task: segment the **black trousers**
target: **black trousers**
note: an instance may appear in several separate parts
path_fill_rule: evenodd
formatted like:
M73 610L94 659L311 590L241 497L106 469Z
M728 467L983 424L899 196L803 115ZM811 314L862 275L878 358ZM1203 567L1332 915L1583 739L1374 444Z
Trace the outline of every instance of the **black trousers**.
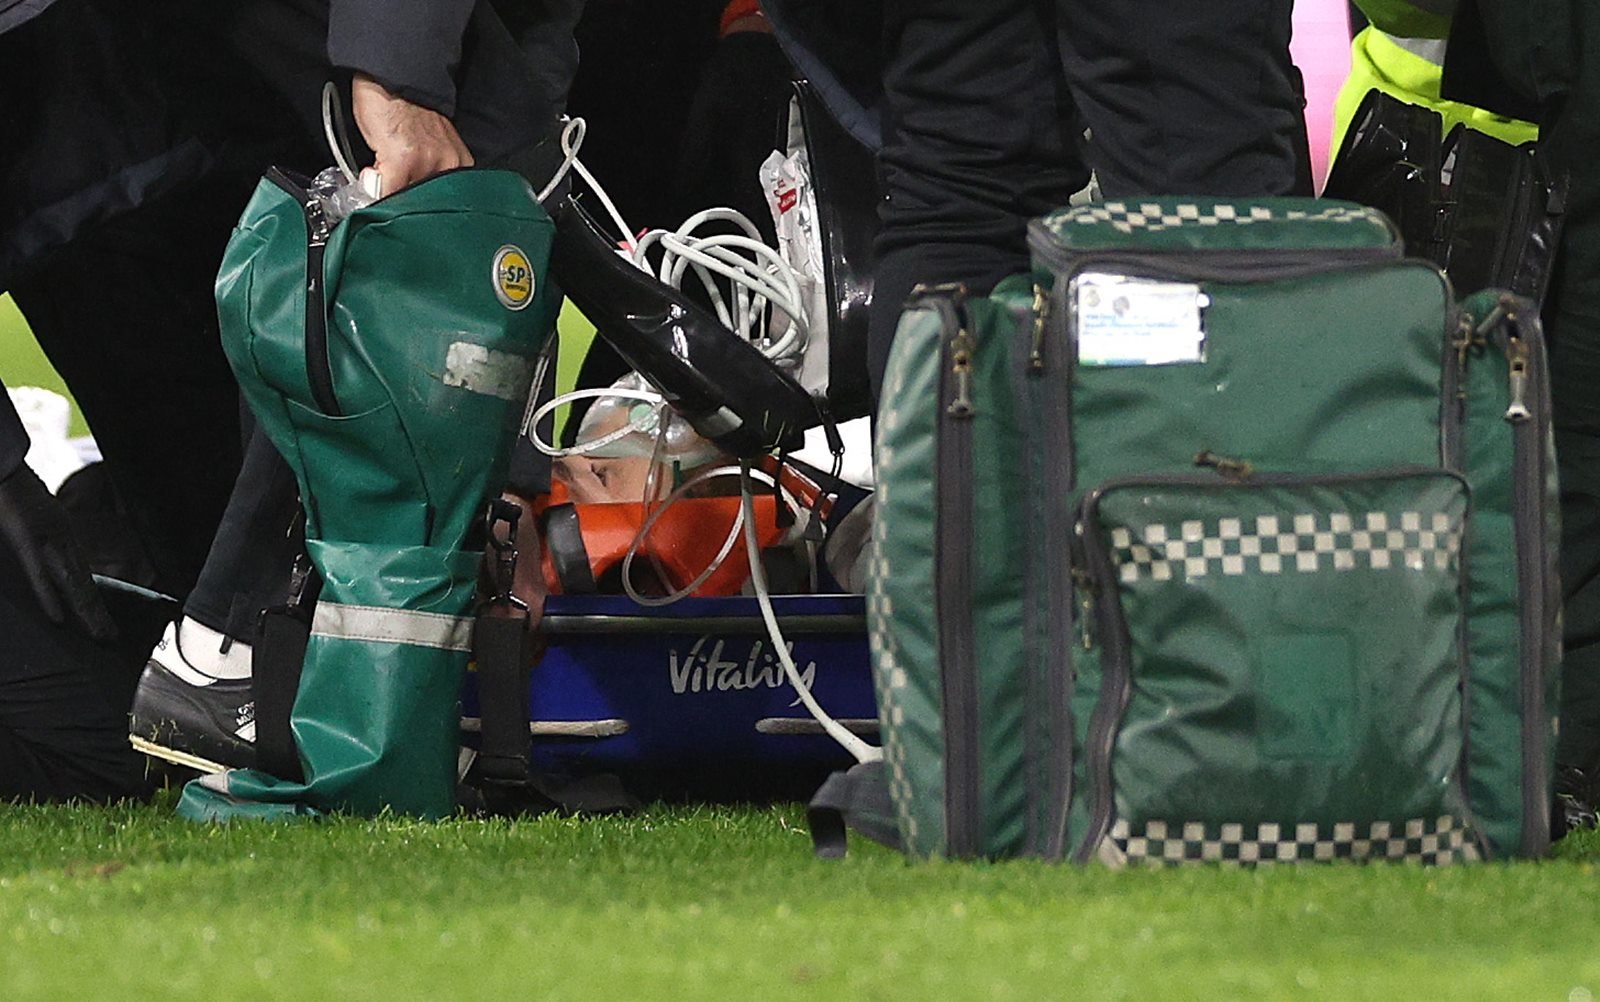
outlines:
M1062 205L1087 182L1092 167L1107 198L1145 194L1246 195L1311 194L1302 97L1288 51L1292 0L986 0L891 0L886 4L884 145L879 158L883 197L868 353L876 393L902 303L916 283L962 281L977 293L1029 265L1023 236L1028 219Z
M10 552L0 547L0 698L0 802L85 800L100 802L146 795L151 789L143 758L127 742L127 713L140 670L171 611L169 606L116 592L103 596L122 633L115 644L97 644L72 629L51 624L36 605Z
M574 67L570 34L582 8L582 0L546 0L521 12L523 40L531 60L522 61L516 40L488 6L480 3L464 38L455 123L480 164L519 171L541 185L561 160L556 119ZM251 435L235 482L230 470L226 508L218 507L209 524L193 589L188 591L183 614L235 640L252 642L260 611L284 601L295 557L304 549L299 500L293 474L266 437L256 430ZM233 51L302 119L304 135L282 137L284 150L321 145L320 90L327 73L325 49L327 5L319 0L290 0L249 7L223 31ZM517 456L512 469L526 492L548 490L550 461L529 447ZM209 284L226 244L216 244L207 264L207 304L213 318L211 345L220 357ZM352 144L364 149L352 125ZM243 196L230 205L236 218ZM218 67L217 77L233 71Z
M149 583L170 594L186 594L198 575L241 462L238 392L219 342L212 282L232 224L255 179L220 176L172 194L101 224L49 256L10 289L45 353L67 383L92 428L112 480L157 577Z

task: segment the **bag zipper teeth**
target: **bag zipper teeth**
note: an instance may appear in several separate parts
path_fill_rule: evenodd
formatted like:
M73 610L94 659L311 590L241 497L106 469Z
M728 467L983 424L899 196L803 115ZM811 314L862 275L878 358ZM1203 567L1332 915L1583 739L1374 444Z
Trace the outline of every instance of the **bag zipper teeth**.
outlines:
M1549 786L1543 737L1547 730L1544 684L1545 649L1543 631L1548 601L1543 529L1547 515L1545 481L1548 474L1544 447L1549 431L1549 414L1543 398L1537 402L1537 412L1528 409L1526 393L1529 378L1543 379L1543 371L1532 371L1536 363L1527 341L1538 328L1524 329L1519 324L1518 304L1506 297L1496 312L1503 311L1501 335L1509 366L1508 379L1511 402L1503 418L1513 425L1513 525L1519 593L1521 597L1519 687L1522 704L1523 815L1522 852L1540 856L1549 844L1548 816L1543 791Z
M1069 850L1068 824L1074 789L1076 723L1071 709L1076 687L1073 628L1073 554L1058 546L1045 547L1047 579L1045 617L1050 626L1044 675L1048 688L1050 730L1055 745L1050 758L1051 795L1045 858L1055 860L1063 858ZM1074 487L1071 387L1074 365L1066 322L1067 311L1050 312L1051 290L1043 283L1035 283L1035 335L1037 350L1030 354L1029 376L1039 376L1046 405L1042 432L1045 443L1042 509L1048 524L1059 524L1055 514L1069 499ZM1056 371L1046 372L1051 359L1056 361Z
M1050 615L1050 565L1056 554L1048 547L1026 549L1021 555L1022 597L1020 616L1022 625L1021 668L1025 678L1021 717L1026 820L1022 845L1027 856L1048 857L1047 845L1051 837L1052 749L1057 746L1051 707L1050 667L1056 618ZM1020 413L1037 415L1038 419L1016 423L1021 459L1023 496L1020 508L1022 524L1039 525L1048 519L1042 508L1050 492L1038 489L1044 478L1041 468L1050 451L1045 443L1054 429L1048 401L1049 386L1033 376L1026 337L1006 338L1011 351L1006 363L1009 389L1019 402ZM1011 319L1020 336L1037 313L1030 309Z
M1464 462L1463 423L1465 409L1465 393L1468 356L1472 347L1470 319L1453 300L1452 294L1447 314L1447 326L1445 340L1445 353L1441 367L1441 460L1446 467L1461 470Z
M973 341L962 305L965 290L957 287L934 301L946 328L950 364L941 368L941 398L950 401L937 425L936 454L940 473L936 498L936 605L939 615L938 638L940 651L942 712L945 741L945 795L946 851L953 859L977 856L980 847L977 679L973 630L973 508L972 417L975 412L972 399L971 370Z
M1085 587L1084 613L1087 624L1093 617L1103 639L1100 693L1090 719L1086 750L1086 778L1092 792L1087 829L1074 857L1078 863L1088 863L1111 827L1115 811L1111 777L1111 760L1118 728L1131 697L1132 670L1127 657L1126 628L1116 596L1101 591L1114 587L1108 556L1097 535L1089 531L1089 522L1102 494L1113 485L1102 485L1089 492L1082 501L1073 531L1082 559L1078 562Z
M328 416L343 416L337 397L328 354L326 305L323 286L323 267L325 248L329 230L320 202L309 192L281 170L272 167L267 173L268 180L295 199L302 210L307 230L307 258L304 284L306 299L304 334L307 382L315 403Z

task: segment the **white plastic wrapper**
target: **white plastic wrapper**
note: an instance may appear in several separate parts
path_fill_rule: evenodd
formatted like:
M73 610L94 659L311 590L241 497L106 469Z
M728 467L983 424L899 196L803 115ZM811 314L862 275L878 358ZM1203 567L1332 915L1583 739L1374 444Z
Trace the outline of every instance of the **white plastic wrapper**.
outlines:
M374 189L377 176L375 171L365 170L353 181L348 181L338 167L329 167L320 172L313 180L311 190L321 204L326 222L330 227L355 211L375 201Z
M827 391L829 369L828 328L830 315L823 261L823 251L815 197L797 109L791 105L788 151L774 151L761 166L759 175L774 220L780 253L796 274L804 302L809 325L809 336L797 378L806 389L815 394Z

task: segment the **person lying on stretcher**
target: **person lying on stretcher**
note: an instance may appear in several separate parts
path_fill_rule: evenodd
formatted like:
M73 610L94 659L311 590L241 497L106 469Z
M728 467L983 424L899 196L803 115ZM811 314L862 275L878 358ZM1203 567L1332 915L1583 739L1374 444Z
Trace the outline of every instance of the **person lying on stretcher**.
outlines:
M583 416L576 445L554 463L552 495L531 506L538 517L525 520L519 531L524 552L542 553L537 582L532 567L518 569L519 590L545 588L554 593L624 593L650 605L682 598L738 594L748 585L749 565L742 543L737 464L732 456L698 434L662 404L636 373L628 373L611 386L616 395L601 395ZM844 590L849 573L830 573L830 568L854 565L865 536L850 532L851 547L820 546L831 525L860 504L867 492L796 460L768 458L751 473L758 484L768 487L753 499L759 536L773 588L792 593Z

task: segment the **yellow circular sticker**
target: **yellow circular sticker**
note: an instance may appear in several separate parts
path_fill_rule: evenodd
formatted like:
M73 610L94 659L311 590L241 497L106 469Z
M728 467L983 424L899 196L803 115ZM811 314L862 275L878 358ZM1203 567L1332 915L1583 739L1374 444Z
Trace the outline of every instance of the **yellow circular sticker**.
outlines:
M524 252L514 245L505 245L498 250L494 258L493 275L495 294L502 304L512 310L520 310L528 306L533 300L535 283L532 267Z

